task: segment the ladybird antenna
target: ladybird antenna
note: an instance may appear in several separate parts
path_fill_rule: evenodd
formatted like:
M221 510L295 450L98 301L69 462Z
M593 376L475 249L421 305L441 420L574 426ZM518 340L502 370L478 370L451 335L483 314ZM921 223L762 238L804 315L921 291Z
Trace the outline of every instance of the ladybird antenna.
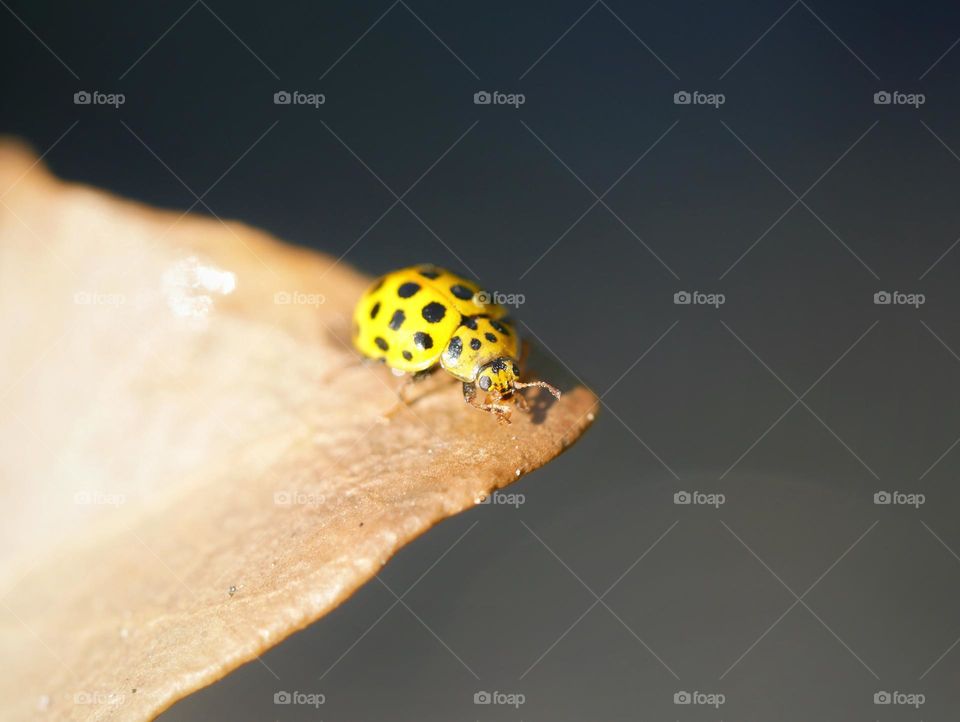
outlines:
M561 399L561 392L556 388L548 383L541 381L524 382L514 381L513 384L514 388L540 387L545 389L557 399Z

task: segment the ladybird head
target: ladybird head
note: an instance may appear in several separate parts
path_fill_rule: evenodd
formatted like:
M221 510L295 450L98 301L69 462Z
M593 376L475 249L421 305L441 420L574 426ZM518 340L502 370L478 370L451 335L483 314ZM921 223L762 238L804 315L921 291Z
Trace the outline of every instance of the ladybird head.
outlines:
M519 365L515 360L507 357L501 357L487 364L479 370L476 381L477 387L482 391L500 397L509 395L513 391L514 383L518 380L519 372Z
M497 398L509 396L517 389L535 386L545 388L559 400L561 394L557 389L543 381L521 382L519 378L520 371L518 362L514 358L502 357L487 364L479 370L476 381L477 387L482 391L490 394Z

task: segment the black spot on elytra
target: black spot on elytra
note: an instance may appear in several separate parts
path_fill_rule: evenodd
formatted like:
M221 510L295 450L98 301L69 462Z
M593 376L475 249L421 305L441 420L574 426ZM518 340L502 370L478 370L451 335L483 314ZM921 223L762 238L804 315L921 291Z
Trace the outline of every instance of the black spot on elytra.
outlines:
M430 323L436 323L440 321L445 317L446 309L443 304L434 301L429 303L422 308L422 317Z
M491 379L487 376L481 376L478 382L479 387L484 391L490 390L491 383Z
M433 344L433 340L430 334L418 331L414 335L414 343L419 349L424 350L432 348Z
M470 342L471 349L475 351L479 350L482 345L481 341L477 338L473 338Z
M451 293L457 298L463 300L471 300L474 294L472 290L461 284L456 284L450 287Z
M412 360L412 354L409 350L404 350L402 353L403 358L408 361Z
M400 298L408 298L414 295L421 289L420 285L414 282L406 282L398 286L397 293Z
M471 330L477 330L477 326L476 317L472 316L463 316L460 324Z
M383 338L379 336L374 339L376 344L382 351L386 351L390 348L388 344Z
M500 333L508 336L510 333L509 329L503 324L498 321L492 320L491 319L490 323L493 328Z
M405 319L405 315L404 311L399 309L394 312L388 325L393 331L399 330L403 323Z
M460 357L463 347L462 341L458 336L454 336L448 344L447 355L451 360L455 360Z
M419 274L423 277L432 280L434 280L439 277L440 273L436 270L431 268L424 269L420 269Z
M496 335L490 332L486 332L484 335L487 340L493 343L496 343L498 339L497 339Z
M374 304L375 305L371 308L370 315L370 319L375 319L380 309L381 305L379 301Z

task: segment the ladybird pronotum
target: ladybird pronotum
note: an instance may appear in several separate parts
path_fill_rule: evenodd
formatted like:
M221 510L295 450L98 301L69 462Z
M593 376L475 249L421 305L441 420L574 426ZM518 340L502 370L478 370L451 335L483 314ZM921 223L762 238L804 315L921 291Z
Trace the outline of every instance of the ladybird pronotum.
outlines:
M358 301L354 313L354 344L363 355L383 362L393 370L419 376L440 367L462 382L464 399L473 406L495 414L500 421L509 422L510 408L504 401L514 400L521 409L527 408L524 400L517 390L531 386L543 387L559 399L560 391L543 381L522 382L519 358L520 340L506 309L499 304L489 303L476 283L435 265L418 265L394 271L376 280Z

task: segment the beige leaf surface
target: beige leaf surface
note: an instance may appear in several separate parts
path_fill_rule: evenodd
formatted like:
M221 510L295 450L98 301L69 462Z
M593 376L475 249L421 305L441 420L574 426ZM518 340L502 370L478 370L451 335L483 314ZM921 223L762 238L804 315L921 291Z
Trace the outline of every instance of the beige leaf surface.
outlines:
M254 228L186 213L161 211L54 178L30 151L10 140L0 143L0 559L0 703L4 719L139 720L151 718L187 694L219 678L330 611L373 576L399 548L446 517L471 507L483 495L542 465L572 443L594 419L596 397L535 357L532 367L565 391L559 403L544 393L532 396L535 412L506 427L463 403L458 384L439 381L409 408L386 420L400 382L381 366L362 363L348 343L350 311L368 278L328 257L288 246Z

